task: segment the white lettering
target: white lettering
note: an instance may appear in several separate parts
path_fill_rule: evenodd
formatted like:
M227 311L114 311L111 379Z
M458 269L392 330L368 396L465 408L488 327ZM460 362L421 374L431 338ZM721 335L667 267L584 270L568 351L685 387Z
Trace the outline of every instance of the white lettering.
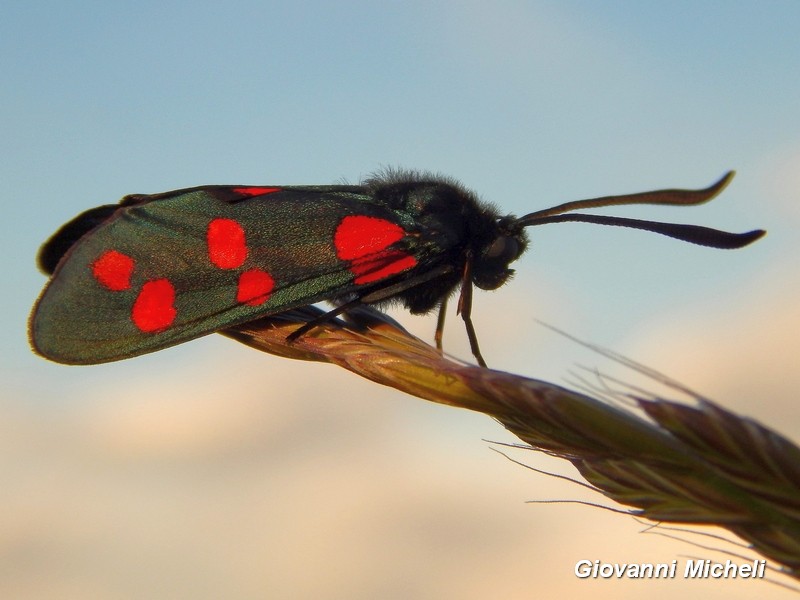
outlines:
M674 578L678 560L674 560L670 563L604 563L598 560L592 561L583 558L574 564L574 575L579 578L613 578L646 578L650 579L659 578ZM698 566L702 567L702 563Z
M669 563L607 563L595 560L582 559L575 563L574 570L575 576L579 578L601 578L605 579L614 578L644 579L675 578L678 560L673 560ZM700 579L711 578L717 579L760 578L764 577L767 561L762 559L753 560L752 563L736 563L730 559L724 562L713 562L709 559L687 559L683 573L684 579L696 578Z
M726 578L733 577L731 578L736 578L738 573L739 567L736 563L734 563L730 560L726 560L724 568L723 577Z
M703 573L706 562L705 560L696 560L688 559L686 565L684 572L684 578L701 578L705 576Z
M600 564L597 570L598 575L603 578L608 578L612 577L615 573L615 565L607 563ZM620 565L616 565L617 567Z
M766 565L766 560L761 559L752 561L752 564L748 563L736 563L729 559L722 563L712 563L710 559L696 561L688 560L684 571L684 578L714 578L735 579L739 577L744 578L763 578Z
M653 576L655 578L672 578L674 577L677 560L673 560L671 564L665 563L659 563L655 565L655 570Z
M759 561L754 561L754 563L760 563L757 568L757 572L755 576L755 577L762 578L764 577L764 573L766 564L766 560L757 560Z
M632 564L628 566L627 572L627 576L631 578L635 578L652 577L653 565L651 564Z
M586 578L591 576L592 572L592 562L588 560L584 559L577 562L574 570L576 577L581 578Z

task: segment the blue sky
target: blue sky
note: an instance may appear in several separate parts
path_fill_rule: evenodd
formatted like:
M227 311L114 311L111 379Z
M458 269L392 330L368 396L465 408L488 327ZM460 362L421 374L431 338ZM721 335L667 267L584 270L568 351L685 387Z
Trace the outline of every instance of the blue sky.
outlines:
M20 428L42 438L53 414L79 420L94 410L98 398L136 413L131 397L154 396L166 383L174 396L189 397L245 371L267 389L291 389L292 381L275 383L276 372L293 368L212 337L140 359L100 367L68 368L47 363L29 352L25 334L28 311L45 281L33 265L37 248L60 224L83 210L135 192L153 192L208 183L295 184L355 181L385 165L439 171L458 179L507 211L520 214L573 199L667 187L704 187L732 167L739 175L718 201L695 209L628 207L608 212L627 216L703 224L736 231L765 227L770 235L746 251L726 252L703 249L643 233L575 224L535 228L532 250L518 262L516 279L500 292L475 298L476 323L491 366L552 379L562 378L575 360L575 347L557 342L536 323L536 318L619 351L722 394L757 382L718 384L707 373L739 370L734 340L754 355L781 355L770 382L785 375L798 351L784 334L800 324L791 293L800 290L797 278L800 171L800 6L795 2L422 2L183 2L18 2L4 8L0 31L0 133L4 141L0 171L6 212L2 237L5 302L2 345L3 404L8 415L24 414ZM465 447L497 433L484 433L481 420L459 421L454 411L430 413L414 413L415 427L463 427ZM446 349L467 358L463 333L455 322L445 336ZM420 336L431 336L432 323L400 315ZM299 370L323 381L332 370ZM19 463L34 460L22 440ZM792 418L786 390L787 403L775 418ZM419 402L403 397L394 409Z
M206 183L320 183L357 180L386 164L439 171L457 178L509 212L522 213L570 199L664 187L702 187L733 167L740 175L719 203L689 211L628 208L621 214L698 222L736 229L771 226L768 204L782 199L757 196L756 180L769 157L795 147L798 131L797 48L793 4L685 3L660 7L620 2L611 9L583 3L466 3L380 4L367 3L275 5L253 2L224 7L166 2L125 7L106 3L52 6L33 3L12 7L3 25L3 134L9 145L1 168L11 212L6 242L16 290L8 312L8 353L18 362L22 319L42 280L31 267L37 246L64 221L86 208L135 192L153 192ZM779 240L734 256L684 248L628 232L596 232L584 225L535 229L533 251L519 263L520 280L536 287L536 268L552 271L570 287L568 293L614 291L603 310L638 311L618 295L621 263L661 273L659 295L678 293L679 278L743 277L779 245ZM653 285L653 280L638 281L631 271L633 287Z

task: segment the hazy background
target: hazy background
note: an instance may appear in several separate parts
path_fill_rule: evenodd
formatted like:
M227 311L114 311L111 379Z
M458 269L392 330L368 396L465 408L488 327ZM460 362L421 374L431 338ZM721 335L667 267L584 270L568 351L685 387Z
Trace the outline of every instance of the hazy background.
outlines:
M800 4L785 2L385 2L160 2L16 2L5 6L0 21L0 104L3 289L0 420L0 598L128 599L141 598L527 598L544 597L675 598L682 594L705 598L796 597L762 582L582 581L572 575L575 561L666 562L684 555L726 557L641 532L634 520L583 506L524 504L529 499L599 498L506 461L483 440L513 440L488 417L435 405L368 383L331 366L295 363L263 355L217 335L130 361L89 368L61 367L32 355L26 340L26 316L45 281L33 265L37 247L61 224L83 210L134 192L148 193L208 183L287 184L354 182L384 165L440 170L517 215L576 198L668 187L704 187L733 167L739 174L720 200L693 209L629 207L609 211L620 215L703 224L738 231L764 226L770 235L745 251L714 251L639 232L577 224L538 228L510 286L475 296L475 320L486 358L493 367L561 383L578 362L626 378L632 375L543 328L538 319L657 367L728 406L798 439L800 251ZM444 346L457 357L470 357L463 330L451 315ZM433 322L398 312L400 321L432 340ZM522 452L516 457L542 468L571 473L567 465Z

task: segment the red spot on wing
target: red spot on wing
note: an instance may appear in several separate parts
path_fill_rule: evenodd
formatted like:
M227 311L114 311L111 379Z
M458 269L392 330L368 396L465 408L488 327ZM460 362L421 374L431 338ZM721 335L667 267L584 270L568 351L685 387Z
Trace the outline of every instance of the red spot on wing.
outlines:
M210 222L207 229L207 241L208 253L211 263L222 269L231 269L240 267L246 260L248 251L244 231L239 223L231 219L217 218Z
M143 332L152 333L164 330L172 324L176 316L177 312L174 306L175 290L171 283L166 279L150 280L144 284L135 301L131 313L131 318L134 324Z
M263 195L272 193L282 190L278 187L261 187L255 186L253 187L245 187L233 188L233 192L245 197L251 197Z
M416 258L401 250L388 248L406 236L405 230L396 224L381 218L360 215L343 217L334 235L334 245L339 259L352 261L350 269L355 276L355 283L359 285L375 282L414 267L417 263Z
M407 233L399 225L380 218L359 215L344 217L335 231L334 242L338 258L345 260L352 260L364 257L384 250L404 237Z
M416 266L417 262L416 258L404 252L397 250L387 250L378 254L359 261L354 262L351 266L351 270L355 276L354 282L359 285L375 282L390 276L404 271Z
M262 304L268 300L274 287L274 280L270 274L259 269L252 269L241 273L239 279L236 299L238 303L256 306Z
M135 261L130 257L115 250L107 250L91 265L93 277L102 285L106 288L112 291L122 291L130 288L130 281L135 265Z

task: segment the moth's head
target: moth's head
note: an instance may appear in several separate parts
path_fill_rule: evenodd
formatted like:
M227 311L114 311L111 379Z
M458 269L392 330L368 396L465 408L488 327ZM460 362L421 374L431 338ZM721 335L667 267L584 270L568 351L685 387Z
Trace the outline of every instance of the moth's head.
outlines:
M478 256L474 257L471 268L471 277L474 284L479 288L485 290L495 290L504 284L510 279L515 271L508 266L520 257L528 247L528 237L524 229L516 224L517 220L512 217L505 217L497 220L497 233L493 240L482 248Z

